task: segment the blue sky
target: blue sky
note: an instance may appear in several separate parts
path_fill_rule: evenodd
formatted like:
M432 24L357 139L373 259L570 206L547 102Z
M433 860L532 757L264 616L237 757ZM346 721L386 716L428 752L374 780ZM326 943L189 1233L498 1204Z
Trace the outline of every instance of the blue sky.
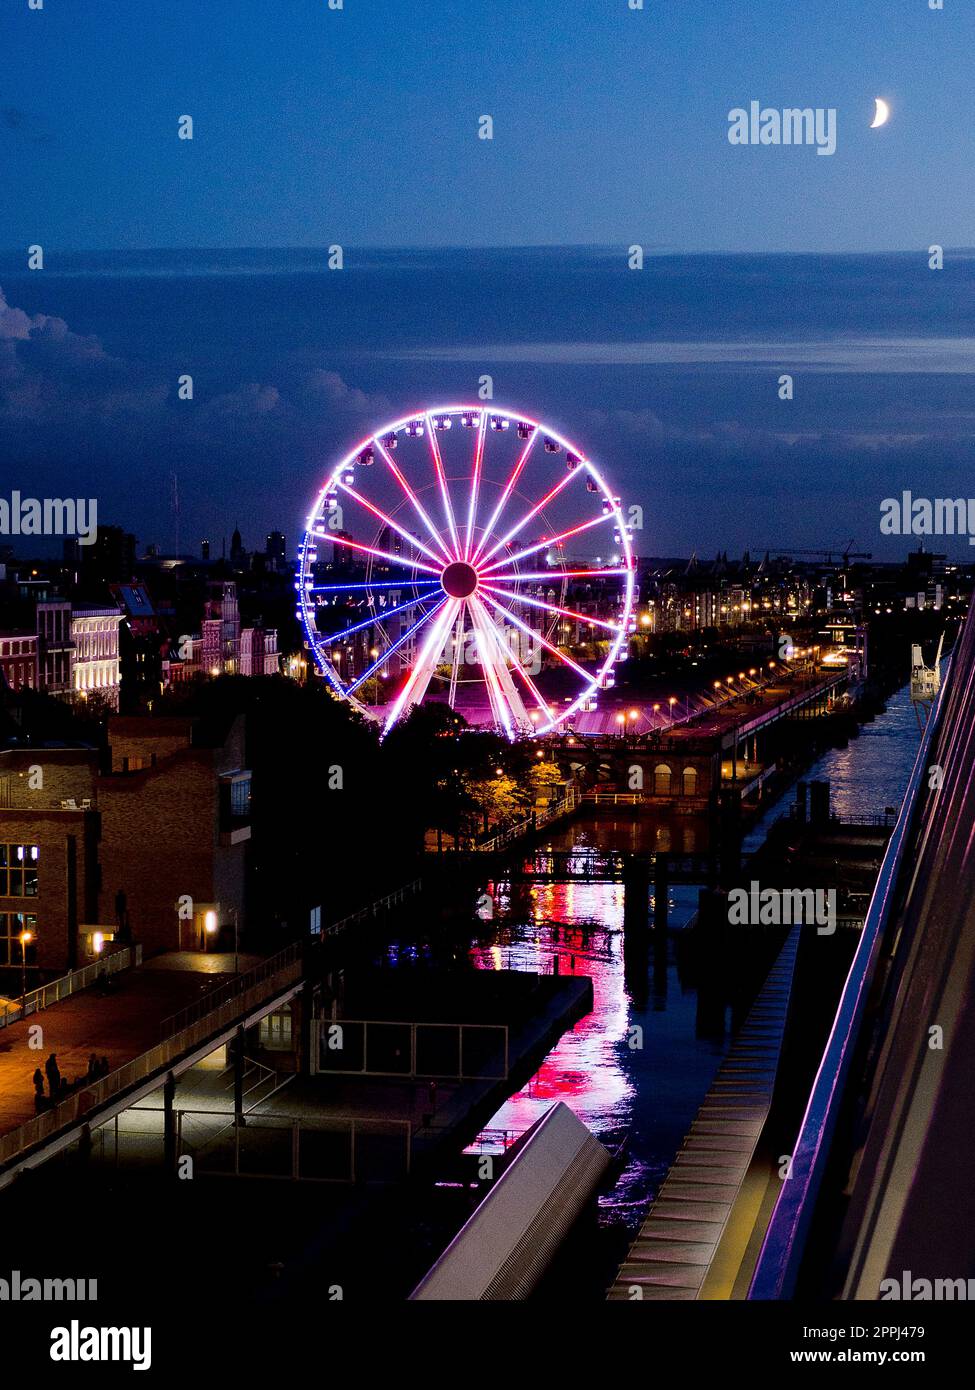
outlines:
M971 57L975 49L975 6L958 0L932 12L926 0L647 0L641 12L618 0L347 0L341 12L314 0L49 0L39 12L7 0L2 21L5 56L0 91L0 134L5 190L0 210L0 250L42 243L50 250L219 246L641 244L677 251L859 251L973 244L970 186L975 154ZM835 156L820 158L812 148L735 148L727 140L727 112L754 99L770 106L836 107L839 139ZM894 115L883 131L868 130L876 95L890 100ZM177 140L177 118L193 115L195 140ZM495 118L494 140L475 138L481 114Z
M654 522L640 543L646 553L857 543L892 559L910 546L878 535L878 502L903 488L934 497L971 492L974 257L973 219L975 3L950 0L937 12L924 0L649 0L636 12L623 0L346 0L340 12L317 0L46 0L43 11L5 0L0 88L0 451L9 485L55 497L94 489L102 517L170 546L172 473L179 473L184 539L228 534L239 519L250 545L278 526L293 540L326 464L364 430L421 403L471 396L483 371L495 375L497 398L579 438ZM836 108L838 149L731 146L728 111L749 105ZM322 247L343 245L347 271L329 273ZM626 248L637 242L648 250L643 274L627 269ZM875 97L890 101L890 124L870 131ZM779 373L795 373L795 400L778 399ZM44 246L44 272L26 269L27 246ZM927 248L950 248L943 271L929 270ZM181 373L195 379L193 404L176 399ZM494 140L477 139L478 117L493 116ZM194 140L177 139L179 117L193 116ZM518 255L478 247L556 247Z

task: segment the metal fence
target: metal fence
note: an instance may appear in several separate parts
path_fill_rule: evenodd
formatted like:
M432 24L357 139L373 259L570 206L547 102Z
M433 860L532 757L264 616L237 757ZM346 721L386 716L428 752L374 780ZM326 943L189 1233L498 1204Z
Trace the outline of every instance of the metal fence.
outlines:
M89 965L74 971L28 993L17 1003L3 1001L0 1028L31 1015L97 983L101 980L119 971L141 963L142 955L141 944L104 953L100 958Z
M552 806L534 812L529 816L486 840L471 846L472 851L479 853L491 853L502 849L542 827L573 812L580 801L579 794L573 789L568 792L565 797Z
M790 1181L782 1184L756 1264L748 1296L752 1300L791 1298L828 1161L842 1097L867 1008L868 997L896 897L897 881L912 853L911 833L918 807L922 805L930 750L945 691L943 686L935 712L925 729L905 796L878 875L860 937L793 1150Z
M216 991L186 1013L209 1006L209 1010L146 1052L92 1085L84 1087L56 1106L0 1138L0 1165L6 1164L35 1145L80 1121L88 1114L165 1067L212 1036L231 1027L250 1011L299 980L302 972L301 944L297 943L231 983L232 995L214 1008L215 998L225 993L223 989Z
M337 935L351 927L366 921L373 920L383 912L394 906L419 893L422 887L422 878L418 877L408 884L370 905L324 928L321 934L325 936Z
M509 1027L502 1024L461 1024L406 1021L318 1018L318 1047L314 1065L319 1074L388 1076L427 1080L506 1080L509 1073Z
M234 1000L247 993L255 986L277 975L283 970L296 965L300 968L302 956L302 942L293 943L249 970L238 975L229 981L206 994L201 999L164 1019L160 1025L160 1036L165 1039L183 1030L196 1021L212 1013L226 1003Z

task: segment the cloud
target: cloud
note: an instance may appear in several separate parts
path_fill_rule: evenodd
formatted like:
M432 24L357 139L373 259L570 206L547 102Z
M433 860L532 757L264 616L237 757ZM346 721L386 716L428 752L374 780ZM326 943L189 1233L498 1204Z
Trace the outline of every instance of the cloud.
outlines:
M903 337L899 338L865 337L791 341L698 341L656 340L608 342L525 342L448 345L377 354L388 360L476 362L489 364L499 362L548 366L719 366L773 370L802 369L815 372L883 374L975 374L975 338Z

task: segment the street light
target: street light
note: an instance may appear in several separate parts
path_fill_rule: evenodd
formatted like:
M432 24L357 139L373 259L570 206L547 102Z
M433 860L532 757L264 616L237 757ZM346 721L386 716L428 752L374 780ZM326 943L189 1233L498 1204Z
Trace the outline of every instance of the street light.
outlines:
M210 935L215 934L217 930L217 914L214 910L209 910L205 913L204 920L205 934ZM206 936L204 936L204 951L206 951Z
M33 934L29 931L24 931L20 932L19 939L22 950L22 997L21 1004L22 1014L25 1007L26 999L26 947L33 939Z
M669 706L670 720L671 726L674 722L674 707L677 701L676 697L669 697L668 704Z

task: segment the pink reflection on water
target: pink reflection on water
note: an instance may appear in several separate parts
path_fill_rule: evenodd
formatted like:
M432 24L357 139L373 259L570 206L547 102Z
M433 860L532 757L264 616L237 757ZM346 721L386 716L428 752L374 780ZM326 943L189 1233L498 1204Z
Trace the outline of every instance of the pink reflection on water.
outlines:
M533 1124L555 1100L563 1100L597 1134L625 1126L635 1089L620 1065L616 1050L626 1041L629 1018L622 953L623 885L570 883L521 888L509 899L499 892L498 905L502 912L513 911L521 921L515 927L499 930L499 943L470 949L470 960L480 969L512 969L552 974L553 956L558 958L559 974L587 976L593 981L594 1008L560 1039L530 1081L501 1106L470 1149L493 1151L506 1147Z

